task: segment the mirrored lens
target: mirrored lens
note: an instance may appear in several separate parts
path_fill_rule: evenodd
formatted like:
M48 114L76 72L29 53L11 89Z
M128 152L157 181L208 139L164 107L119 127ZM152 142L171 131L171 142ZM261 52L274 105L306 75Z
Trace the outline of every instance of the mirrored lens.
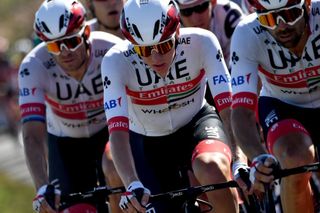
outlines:
M84 31L84 27L80 32L74 35L68 36L64 38L47 42L46 43L48 51L56 55L59 55L61 51L61 47L64 46L68 48L69 50L74 51L83 43L83 39L82 35Z
M280 20L284 21L286 24L293 25L300 19L302 18L304 13L304 9L299 5L296 5L290 8L285 8L280 10L274 11L272 11L268 13L264 13L258 14L258 19L261 25L267 28L271 29L275 29L279 23Z
M156 45L146 46L141 46L135 45L134 48L135 52L139 55L145 57L149 57L151 54L152 50L154 50L158 52L158 53L163 55L164 54L168 53L173 47L175 42L174 35L173 37Z

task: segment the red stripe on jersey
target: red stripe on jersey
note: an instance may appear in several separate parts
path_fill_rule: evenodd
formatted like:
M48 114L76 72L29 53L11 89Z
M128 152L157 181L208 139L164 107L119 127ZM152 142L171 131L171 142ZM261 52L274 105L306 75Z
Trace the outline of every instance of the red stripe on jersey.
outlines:
M131 97L132 103L142 105L150 105L167 104L168 102L168 97L173 96L174 94L175 97L184 96L187 92L192 90L193 89L198 86L205 74L205 70L201 69L199 75L194 79L190 81L179 84L174 84L161 87L156 89L145 91L137 91L129 90L127 87L126 93Z
M303 88L308 87L308 85L307 81L315 78L319 78L320 76L320 66L310 67L303 70L294 71L293 73L285 74L274 74L266 70L260 66L259 67L258 66L259 70L263 75L265 75L266 79L269 83L274 85L279 86L286 88Z
M112 131L129 131L129 119L126 117L120 116L116 116L118 117L114 117L108 120L107 123L109 131L109 133L110 135Z
M218 111L220 111L226 108L231 106L232 100L231 96L231 92L226 92L219 94L214 97L214 99L215 105Z
M61 104L52 99L51 99L47 96L46 95L46 100L49 105L51 106L53 113L60 117L67 119L73 119L80 120L87 119L88 117L88 111L98 109L102 109L103 107L103 98L101 98L97 100L84 102L80 102L75 104Z
M38 115L44 117L45 117L45 105L41 103L30 103L26 104L22 104L20 107L20 109L21 117L25 117L33 115Z
M241 92L232 96L232 108L235 108L241 106L250 109L254 111L256 110L257 100L257 95L253 93L247 92Z

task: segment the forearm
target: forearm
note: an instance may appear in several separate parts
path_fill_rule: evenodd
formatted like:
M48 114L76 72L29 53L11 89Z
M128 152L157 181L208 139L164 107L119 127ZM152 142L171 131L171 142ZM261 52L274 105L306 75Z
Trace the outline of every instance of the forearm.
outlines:
M35 185L36 189L38 189L43 185L48 183L47 161L47 157L46 150L47 150L46 143L46 138L42 135L38 135L30 134L30 131L29 131L24 128L23 129L23 134L24 150L26 158L26 162L31 176Z
M232 111L231 116L232 128L235 139L237 143L243 151L247 157L251 160L255 157L260 154L266 153L266 151L260 140L260 136L256 125L255 113L250 110L239 107L233 110Z
M132 154L130 145L129 140L129 134L126 132L113 132L110 136L111 154L112 152L113 159L116 169L119 174L120 175L121 179L126 187L132 182L138 180L138 176L136 172L134 161Z
M231 110L228 108L220 112L220 116L223 122L225 131L227 135L228 139L228 143L232 153L232 161L234 162L236 161L247 162L247 159L245 155L237 143L236 143L234 134L233 133L231 123Z

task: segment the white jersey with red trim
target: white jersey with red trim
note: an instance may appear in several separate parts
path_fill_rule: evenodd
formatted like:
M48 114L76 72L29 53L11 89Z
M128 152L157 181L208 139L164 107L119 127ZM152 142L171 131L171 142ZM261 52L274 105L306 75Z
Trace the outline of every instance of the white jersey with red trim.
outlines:
M212 10L212 16L210 30L215 34L219 41L227 64L227 66L229 62L230 50L230 44L232 35L237 25L244 15L241 9L235 2L227 0L217 0L216 4L215 5Z
M114 46L105 56L102 63L102 75L104 82L104 104L110 132L114 130L128 130L128 128L138 133L149 136L160 136L172 133L188 123L193 117L202 107L205 103L204 96L207 78L217 107L220 110L231 105L231 93L230 76L223 58L222 52L218 41L212 32L198 28L181 28L180 32L178 44L176 48L176 54L170 67L168 75L162 78L158 75L147 65L143 61L135 52L132 45L127 40Z
M101 77L101 62L104 55L116 42L122 41L121 39L113 35L102 32L91 32L90 37L90 46L91 52L89 65L83 78L80 82L71 77L57 64L52 56L46 49L45 43L41 43L30 52L24 59L20 67L19 74L19 84L20 94L19 101L21 112L22 122L35 121L46 121L47 125L47 131L52 134L58 136L79 138L84 137L89 137L97 132L106 126L103 105L103 85Z
M233 107L242 106L252 109L256 108L258 75L260 77L263 86L260 95L265 96L273 97L290 104L302 107L315 108L320 108L320 11L319 2L313 2L309 20L309 26L311 33L305 46L301 57L297 56L284 47L275 40L270 33L260 26L255 13L248 16L242 21L238 25L232 37L231 49L233 102Z

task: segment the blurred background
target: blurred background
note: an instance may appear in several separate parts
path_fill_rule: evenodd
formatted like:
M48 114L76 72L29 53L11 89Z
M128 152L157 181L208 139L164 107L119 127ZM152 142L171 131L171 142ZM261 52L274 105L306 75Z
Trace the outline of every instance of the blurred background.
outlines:
M18 69L21 61L24 57L33 47L39 43L38 38L34 35L32 26L35 12L41 4L42 0L0 0L0 213L32 213L32 200L35 194L30 175L26 166L21 138L20 126L19 121L17 79Z

